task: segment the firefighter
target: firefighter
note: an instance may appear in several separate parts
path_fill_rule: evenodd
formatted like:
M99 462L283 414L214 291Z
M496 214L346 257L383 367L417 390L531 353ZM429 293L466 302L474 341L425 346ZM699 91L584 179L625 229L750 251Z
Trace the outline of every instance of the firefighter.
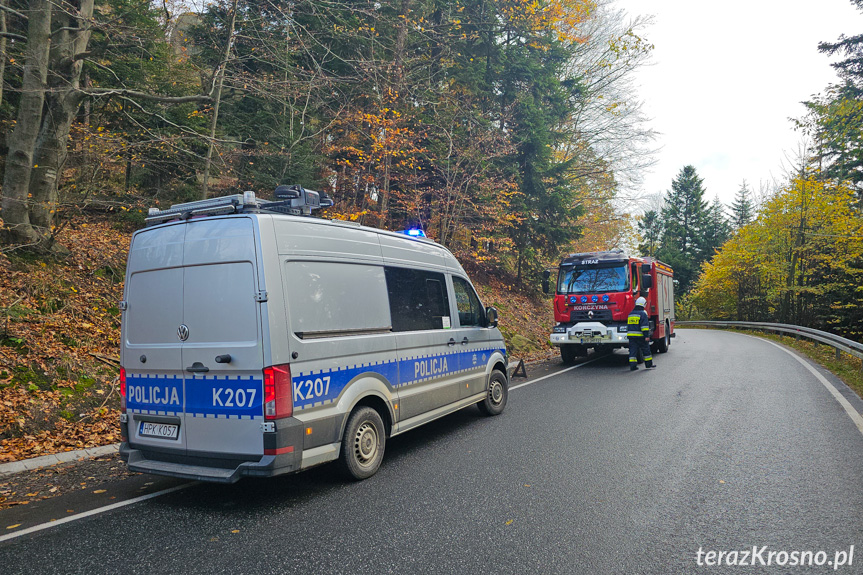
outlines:
M645 297L640 297L636 300L634 309L629 315L627 321L627 335L629 343L629 363L631 372L637 370L638 356L640 350L645 362L646 368L652 368L657 367L653 364L649 341L650 335L649 318L644 309L646 302Z

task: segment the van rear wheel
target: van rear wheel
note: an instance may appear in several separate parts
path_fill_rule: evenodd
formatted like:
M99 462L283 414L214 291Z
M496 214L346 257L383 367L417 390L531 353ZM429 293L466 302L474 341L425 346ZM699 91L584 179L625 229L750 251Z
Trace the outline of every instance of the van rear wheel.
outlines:
M493 416L502 413L506 405L508 397L508 393L507 380L505 375L499 371L495 370L490 374L488 390L485 399L477 404L480 410L484 415Z
M386 438L384 424L377 411L369 407L360 407L352 413L346 426L342 442L340 461L343 469L350 477L359 480L363 480L375 474L379 468L383 458Z

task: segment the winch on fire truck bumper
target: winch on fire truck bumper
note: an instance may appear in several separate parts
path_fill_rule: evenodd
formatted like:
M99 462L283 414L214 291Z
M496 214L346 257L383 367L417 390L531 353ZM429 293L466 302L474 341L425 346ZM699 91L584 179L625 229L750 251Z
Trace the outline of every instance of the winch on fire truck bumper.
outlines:
M550 342L556 346L567 344L595 345L599 344L628 345L626 324L612 325L608 326L599 322L579 322L574 324L558 324L553 328L553 332L550 336Z

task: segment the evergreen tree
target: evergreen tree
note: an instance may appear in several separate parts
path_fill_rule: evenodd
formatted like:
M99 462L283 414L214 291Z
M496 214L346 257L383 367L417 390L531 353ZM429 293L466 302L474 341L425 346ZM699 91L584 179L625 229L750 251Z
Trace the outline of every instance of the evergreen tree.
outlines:
M717 196L707 210L703 235L703 261L709 261L720 247L730 238L732 229L725 212L725 207Z
M822 181L835 181L849 183L858 195L858 201L863 200L863 33L851 36L842 36L835 42L819 42L818 51L831 56L839 55L844 57L831 64L837 71L842 83L827 87L826 94L806 103L811 115L811 123L798 122L814 133L817 144L816 156L820 163L822 172L820 177ZM863 0L850 0L857 8L863 10Z
M693 166L687 164L679 173L672 183L672 187L666 198L666 204L661 213L664 226L664 231L658 257L670 265L675 269L675 277L679 282L681 293L688 291L694 281L702 262L713 254L706 254L704 232L707 218L708 206L704 199L703 181L697 174Z
M656 255L659 248L663 232L662 220L656 210L648 210L638 222L638 228L641 239L641 242L638 247L639 252L642 256L653 257Z
M579 87L577 80L563 77L563 68L572 53L573 45L559 41L557 34L535 29L530 20L509 19L500 50L500 83L502 108L511 110L507 130L511 131L515 150L512 159L520 192L510 206L517 222L509 232L517 255L516 271L519 284L527 270L538 271L541 261L556 256L559 250L582 234L575 222L584 210L575 200L575 190L567 176L572 161L559 161L553 153L565 137L561 129L570 115L569 102L578 97Z
M735 200L731 207L731 226L734 230L738 230L752 221L753 217L753 207L750 198L751 191L748 188L746 181L744 180L736 195Z

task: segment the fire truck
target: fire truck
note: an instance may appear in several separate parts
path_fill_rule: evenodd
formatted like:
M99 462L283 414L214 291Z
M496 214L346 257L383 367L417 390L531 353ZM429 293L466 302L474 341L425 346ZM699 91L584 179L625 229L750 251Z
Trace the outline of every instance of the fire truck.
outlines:
M621 250L569 254L559 265L554 295L554 313L556 324L550 336L550 342L560 348L562 360L569 364L592 348L597 352L627 346L627 317L634 307L636 299L641 296L646 298L645 310L650 318L651 344L655 352L666 353L675 334L673 269L653 258L628 256ZM543 291L549 294L551 271L546 270L543 275Z

